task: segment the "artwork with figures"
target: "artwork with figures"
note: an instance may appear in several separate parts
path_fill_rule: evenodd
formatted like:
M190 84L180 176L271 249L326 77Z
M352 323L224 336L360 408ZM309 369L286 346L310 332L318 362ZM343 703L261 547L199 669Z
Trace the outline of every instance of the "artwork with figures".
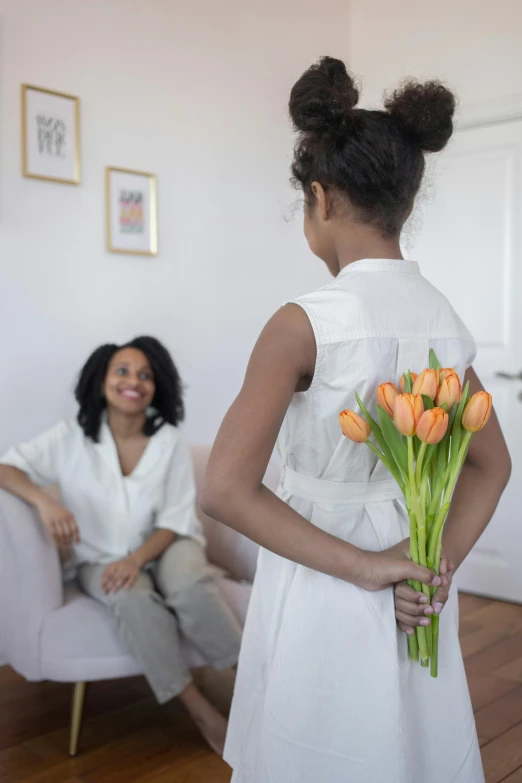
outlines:
M107 247L110 251L138 255L155 255L157 250L156 180L154 175L120 168L107 168L106 173Z
M80 184L80 141L79 118L79 99L74 96L28 85L22 85L22 129L23 175L28 177L69 184Z
M144 230L144 218L143 205L144 197L142 191L134 191L121 189L119 199L119 225L121 233L126 234L143 234Z

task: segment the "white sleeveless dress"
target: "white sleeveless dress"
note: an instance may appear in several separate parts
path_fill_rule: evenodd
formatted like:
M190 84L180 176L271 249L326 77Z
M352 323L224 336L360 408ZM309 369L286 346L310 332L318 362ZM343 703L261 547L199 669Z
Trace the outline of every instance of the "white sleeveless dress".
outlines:
M409 661L406 636L396 627L392 589L371 593L261 549L244 636L224 758L234 770L231 783L482 783L484 779L474 721L458 638L458 611L456 589L442 613L440 628L439 677L434 681L427 670ZM434 348L443 366L454 366L461 377L476 355L474 341L447 301L421 274L416 262L374 259L349 264L329 286L295 301L309 316L317 344L316 372L309 391L295 395L280 432L279 446L284 465L278 495L316 526L365 550L388 549L409 535L407 517L398 487L366 446L354 444L341 435L337 416L343 408L356 409L355 391L374 410L376 388L382 381L396 381L409 369L418 372L427 365L429 348Z

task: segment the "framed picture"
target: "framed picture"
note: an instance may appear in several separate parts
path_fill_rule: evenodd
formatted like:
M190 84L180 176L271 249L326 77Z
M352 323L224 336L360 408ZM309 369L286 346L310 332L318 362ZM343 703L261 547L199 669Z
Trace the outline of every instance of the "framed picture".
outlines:
M152 174L119 168L107 167L106 172L106 202L107 244L109 251L138 255L156 255L158 251L156 177Z
M25 84L22 87L22 146L23 176L74 185L80 184L80 132L79 97Z

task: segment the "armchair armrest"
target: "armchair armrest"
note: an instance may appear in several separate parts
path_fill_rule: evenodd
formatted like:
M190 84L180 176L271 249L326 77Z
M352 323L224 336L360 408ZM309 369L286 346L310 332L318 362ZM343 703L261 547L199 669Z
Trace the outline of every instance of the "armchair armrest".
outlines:
M254 542L232 529L212 519L203 513L200 506L199 498L210 451L210 447L202 445L192 445L191 449L198 495L197 508L198 515L204 527L207 544L207 554L210 562L223 569L236 579L252 582L254 578L259 548ZM264 478L264 484L274 492L278 485L280 473L277 466L270 463Z
M63 586L58 551L35 516L34 512L27 504L6 492L0 491L0 645L7 662L28 680L40 680L39 642L42 625L46 615L63 604Z

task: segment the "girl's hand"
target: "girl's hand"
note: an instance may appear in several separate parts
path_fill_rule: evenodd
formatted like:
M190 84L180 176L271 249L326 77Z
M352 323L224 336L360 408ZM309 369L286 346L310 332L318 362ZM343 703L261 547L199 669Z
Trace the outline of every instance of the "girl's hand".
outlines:
M393 586L397 583L411 579L421 582L430 586L438 586L442 585L442 579L429 569L412 562L409 557L409 538L392 547L379 552L365 551L361 572L361 578L357 581L358 585L369 591L378 591Z
M101 586L105 594L117 593L122 588L129 589L135 584L140 572L140 567L137 559L134 554L108 565L102 575Z
M409 635L413 635L415 625L430 625L429 616L434 613L440 614L448 598L455 567L444 555L441 559L440 570L441 584L438 588L430 605L426 596L410 587L405 580L395 585L395 613L399 628Z
M68 547L75 543L77 544L81 541L79 531L74 515L61 505L43 493L36 507L41 520L55 542L60 547Z

